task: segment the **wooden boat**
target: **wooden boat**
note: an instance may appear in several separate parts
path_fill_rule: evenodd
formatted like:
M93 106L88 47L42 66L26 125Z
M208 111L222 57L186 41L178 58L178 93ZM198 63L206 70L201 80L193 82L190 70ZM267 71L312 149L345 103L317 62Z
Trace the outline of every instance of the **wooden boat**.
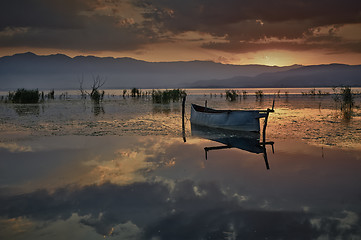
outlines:
M191 106L191 123L194 124L216 128L235 130L244 131L249 131L260 132L260 125L259 118L265 118L265 127L267 124L268 115L270 112L274 112L273 108L265 110L218 110L193 104Z

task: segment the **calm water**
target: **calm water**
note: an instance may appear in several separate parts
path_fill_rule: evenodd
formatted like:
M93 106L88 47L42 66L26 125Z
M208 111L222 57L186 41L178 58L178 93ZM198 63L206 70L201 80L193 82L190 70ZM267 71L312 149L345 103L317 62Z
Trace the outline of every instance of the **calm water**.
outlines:
M99 105L73 97L67 100L48 101L42 104L26 105L0 103L0 239L345 239L361 239L361 121L360 98L355 98L355 106L351 114L342 113L332 96L315 97L292 94L287 98L281 91L280 97L276 97L275 112L270 115L267 132L267 140L274 142L274 154L271 144L257 154L249 148L228 148L208 151L206 161L204 148L218 147L223 145L192 129L189 121L190 103L204 104L205 99L210 107L233 109L265 109L272 106L273 95L268 95L260 102L251 94L245 99L235 102L228 102L217 92L194 90L187 99L184 143L181 119L181 103L155 104L145 98L133 99L110 95Z

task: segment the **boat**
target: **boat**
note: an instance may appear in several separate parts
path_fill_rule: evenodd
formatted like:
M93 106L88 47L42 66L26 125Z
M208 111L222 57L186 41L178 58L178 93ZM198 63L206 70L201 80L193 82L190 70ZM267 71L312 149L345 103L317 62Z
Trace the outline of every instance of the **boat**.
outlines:
M274 112L273 108L274 104L273 103L272 109L262 110L216 110L211 108L200 106L201 105L191 104L191 116L190 120L192 124L195 124L208 127L225 129L243 131L260 132L260 118L265 118L264 130L267 123L268 116L270 112Z

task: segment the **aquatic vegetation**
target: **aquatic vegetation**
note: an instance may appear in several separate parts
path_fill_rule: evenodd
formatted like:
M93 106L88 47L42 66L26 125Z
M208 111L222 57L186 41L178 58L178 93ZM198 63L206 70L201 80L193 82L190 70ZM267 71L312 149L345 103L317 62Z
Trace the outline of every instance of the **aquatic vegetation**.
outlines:
M94 102L98 103L103 100L105 92L103 90L100 94L99 88L103 86L105 84L105 80L104 80L98 75L95 77L93 77L93 84L91 88L91 93L89 94L91 98Z
M140 97L141 95L141 90L137 88L132 88L131 91L131 97Z
M9 92L8 98L9 100L10 101L14 103L38 103L40 98L40 95L38 89L34 90L28 90L23 88L21 89L17 89L17 91L15 93Z
M242 93L244 99L248 98L247 97L247 91L243 90Z
M351 87L345 86L347 87L341 87L339 91L338 91L337 87L335 87L333 88L334 94L333 98L335 102L341 102L341 109L344 108L352 108L354 104L354 94L352 91Z
M238 97L238 95L236 91L234 90L226 90L226 99L229 101L235 101Z
M180 89L175 89L171 90L167 90L163 91L159 90L153 90L151 96L152 94L152 101L155 103L168 103L171 101L176 102L181 100L182 98L183 97L187 95L185 91Z
M55 99L55 92L53 88L47 95L47 98L50 99Z
M80 81L79 79L79 83L80 85L79 90L81 93L81 99L86 99L86 94L88 94L93 101L97 103L98 103L103 100L105 92L104 91L100 92L99 89L101 87L105 84L106 81L102 79L103 78L98 75L95 78L93 75L93 83L91 87L91 92L89 93L83 89L83 76Z
M301 92L303 96L316 96L316 95L320 97L322 96L326 96L331 94L328 92L322 92L322 90L317 90L314 88L312 89L308 92Z
M99 92L98 90L94 90L90 95L91 99L96 103L100 103L98 102L103 101L104 97L105 91L103 91Z
M346 105L350 105L348 106L352 107L354 103L354 98L353 94L351 90L351 87L344 87L342 88L341 89L341 94L343 102Z
M340 103L340 109L342 113L342 118L346 120L350 120L351 119L353 114L354 100L354 94L352 91L351 87L345 86L347 87L341 87L339 91L338 91L337 87L335 87L333 88L334 94L333 98L336 103Z
M255 92L256 98L257 99L261 99L259 100L263 99L264 94L262 90L259 90Z

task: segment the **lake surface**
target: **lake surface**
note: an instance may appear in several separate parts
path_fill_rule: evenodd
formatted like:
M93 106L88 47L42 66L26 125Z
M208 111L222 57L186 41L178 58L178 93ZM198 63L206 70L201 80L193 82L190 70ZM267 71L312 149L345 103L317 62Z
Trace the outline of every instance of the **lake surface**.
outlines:
M275 98L275 113L271 113L267 129L267 141L275 142L273 146L267 145L256 154L250 147L208 150L206 159L204 150L224 145L208 135L203 135L189 123L190 103L204 104L206 99L208 106L220 109L266 109L272 107L273 95L278 89L271 90L259 101L249 89L248 97L232 102L226 101L223 90L205 90L195 89L187 91L185 130L183 134L180 102L165 104L153 104L149 98L123 98L119 90L112 90L102 103L94 104L87 100L82 100L70 93L67 100L56 100L27 105L0 103L0 239L348 239L361 239L361 108L361 97L356 95L353 112L341 112L339 103L335 102L332 95L322 96L303 96L297 92L280 89L280 95Z

